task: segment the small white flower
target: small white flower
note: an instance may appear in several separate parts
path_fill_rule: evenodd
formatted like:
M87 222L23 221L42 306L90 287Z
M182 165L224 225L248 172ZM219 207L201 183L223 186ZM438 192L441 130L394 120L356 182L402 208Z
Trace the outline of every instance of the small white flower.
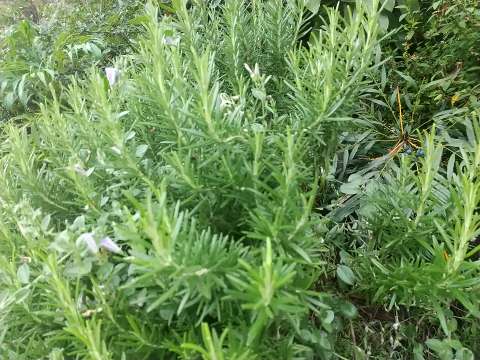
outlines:
M96 242L93 236L93 233L89 232L90 233L85 233L79 236L77 240L77 245L82 244L82 243L86 246L89 251L95 254L98 253L98 247Z
M110 237L106 237L102 239L100 243L100 247L110 252L118 254L123 252L122 251L121 249Z
M163 44L167 45L168 46L178 46L180 42L180 38L178 37L167 36L163 38Z
M73 167L74 171L83 176L87 177L91 175L93 173L94 169L93 167L86 170L84 169L82 165L79 164L75 164Z
M20 259L22 262L23 263L31 263L32 259L30 257L26 256L21 256Z
M205 268L203 268L195 272L195 275L200 276L201 276L209 272L209 270Z
M226 94L224 93L220 93L218 100L218 106L220 110L221 111L222 111L231 106L234 104L230 97Z
M110 148L112 149L111 150L118 155L121 155L122 153L121 147L120 149L118 146L114 146Z
M118 80L120 73L120 72L117 68L111 67L106 67L105 70L106 76L109 83L110 87L113 87Z
M88 318L94 315L94 314L102 312L104 310L101 308L97 308L99 309L88 309L81 314L83 317Z

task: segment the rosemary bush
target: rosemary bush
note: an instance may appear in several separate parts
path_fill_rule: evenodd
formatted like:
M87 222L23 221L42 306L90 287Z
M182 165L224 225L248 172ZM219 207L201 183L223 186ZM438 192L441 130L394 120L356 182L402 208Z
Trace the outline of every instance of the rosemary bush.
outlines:
M357 1L340 12L339 7L324 7L318 14L312 1L198 1L174 0L170 2L148 2L143 10L129 7L130 29L138 39L112 46L101 60L84 62L81 73L67 74L62 81L46 81L38 108L21 123L2 122L0 160L0 359L317 359L412 358L471 359L478 350L476 320L480 315L478 296L478 253L480 185L480 113L469 107L450 119L454 127L435 126L411 139L405 135L400 90L393 94L399 108L397 138L389 152L380 129L397 125L377 109L386 90L388 55L383 49L386 32L381 20L390 5ZM365 308L384 307L388 315L395 314L395 322L386 321L377 339L371 340ZM380 341L390 331L392 351ZM415 325L409 318L414 316L423 319Z
M116 64L122 77L111 87L95 69L84 83L72 78L64 103L55 96L27 126L6 125L2 153L2 262L9 265L2 269L2 322L3 326L2 356L31 358L71 356L96 359L177 357L234 358L313 357L315 353L330 358L335 337L343 321L355 315L353 306L314 286L323 271L322 217L312 212L321 184L325 182L329 160L336 148L338 129L348 123L355 108L354 98L375 66L374 54L378 52L377 13L358 2L356 12L343 19L332 9L323 29L307 49L297 46L307 12L301 3L280 1L257 3L227 1L221 5L202 3L188 10L184 1L172 2L174 16L161 17L153 4L148 5L144 22L145 32L137 55L119 58Z

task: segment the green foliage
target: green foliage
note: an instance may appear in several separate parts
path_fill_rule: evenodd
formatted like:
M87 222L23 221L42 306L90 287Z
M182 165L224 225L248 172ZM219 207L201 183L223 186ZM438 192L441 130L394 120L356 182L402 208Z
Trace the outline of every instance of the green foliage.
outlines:
M478 286L478 269L475 262L464 261L476 253L478 249L472 248L469 242L480 234L480 223L476 211L479 201L479 185L477 177L480 136L478 119L473 118L476 134L476 141L470 149L460 148L461 163L457 168L448 170L441 165L442 147L434 144L434 136L430 134L425 143L425 157L413 164L410 159L405 158L400 167L391 174L385 174L385 183L378 188L369 189L373 193L365 198L365 204L358 210L365 228L358 232L362 244L358 250L365 254L359 259L367 288L372 275L375 279L373 300L381 299L391 304L395 303L436 308L439 302L459 301L474 317L480 315L474 289ZM443 223L448 220L452 227L445 229ZM384 299L386 294L394 298Z
M110 1L68 2L61 7L39 6L38 20L16 13L2 32L0 77L4 121L0 127L0 358L12 359L368 359L473 359L480 351L478 343L480 223L480 116L475 58L479 9L474 2L370 1L324 2L296 0L248 1ZM451 67L461 61L463 66L451 73Z
M408 117L414 118L415 127L424 128L433 121L441 120L459 112L463 108L478 108L478 99L480 95L478 84L480 79L478 73L479 55L477 49L480 44L477 34L480 23L480 15L478 11L478 1L435 1L433 2L420 2L419 8L405 14L405 24L399 33L390 67L391 71L388 82L392 84L392 91L399 85Z
M200 4L188 9L185 1L174 1L169 10L175 14L158 20L158 10L149 3L143 16L145 35L139 43L138 55L120 58L116 63L121 75L117 82L108 84L103 75L93 69L85 82L74 78L61 97L54 96L26 126L4 125L5 139L2 155L2 252L9 267L1 273L4 298L16 300L2 305L3 323L9 327L2 339L2 356L25 354L25 358L75 356L95 359L172 357L213 359L218 358L333 358L335 337L346 321L356 315L353 307L315 284L324 271L323 218L312 211L317 197L324 190L315 184L325 184L329 158L316 158L313 152L324 151L333 156L340 126L350 122L356 107L353 99L376 66L374 55L378 50L376 12L358 2L356 12L344 19L329 9L329 22L308 49L296 46L305 21L303 5L295 2ZM18 342L18 330L28 326L29 342Z
M138 26L134 26L133 21L142 7L139 1L118 2L111 1L71 2L63 8L53 4L46 4L41 7L45 13L54 12L50 16L34 22L30 17L21 20L8 27L1 36L0 51L2 58L0 65L0 121L20 116L38 109L38 104L51 97L53 91L60 97L63 85L68 83L71 76L83 77L92 66L105 66L111 63L116 56L130 52L139 31Z

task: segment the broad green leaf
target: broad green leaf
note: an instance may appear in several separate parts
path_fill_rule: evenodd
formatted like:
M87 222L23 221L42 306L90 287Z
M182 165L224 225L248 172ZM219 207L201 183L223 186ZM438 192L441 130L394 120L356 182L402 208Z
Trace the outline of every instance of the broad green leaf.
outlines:
M256 98L261 101L265 101L266 97L266 95L265 91L258 89L256 89L256 88L252 90L252 95Z
M15 94L12 92L8 92L6 96L4 98L3 102L6 109L11 110L15 102Z
M337 268L337 275L340 280L349 285L353 285L355 282L356 278L352 270L348 266L344 265L338 265Z
M455 360L474 360L475 358L473 353L470 349L464 348L462 348L456 352Z
M419 0L406 0L406 3L410 11L416 11L420 9L420 7Z
M347 183L341 185L340 190L342 193L347 194L354 195L360 192L360 185L362 184L354 183Z
M47 214L42 220L41 225L41 229L46 232L48 230L50 223L51 218L50 214Z
M353 195L359 193L364 182L364 178L360 175L358 174L354 174L350 176L348 180L350 182L342 184L340 188L340 191L346 194L350 194Z
M92 260L90 259L86 258L84 259L75 261L74 263L71 263L66 266L64 271L65 275L72 277L78 277L83 276L89 274L92 268Z
M333 321L335 316L333 311L329 310L328 309L325 313L325 315L321 320L323 325L324 324L331 324Z
M387 11L392 12L394 10L396 1L394 0L385 0L384 6L383 9Z
M381 14L380 14L378 19L379 23L381 29L385 32L388 30L389 24L389 19L387 15Z
M450 331L447 324L447 320L444 312L442 308L439 304L434 304L434 307L436 312L442 328L445 334L445 335L450 336Z
M447 169L447 178L448 180L452 180L454 173L455 160L456 160L455 154L453 153L450 157L448 162Z
M369 358L367 354L363 349L358 346L354 346L353 348L354 352L354 359L359 360L366 360Z
M436 10L443 2L443 0L438 0L440 1L434 1L431 6L432 6L432 9Z
M413 352L414 360L425 360L424 356L423 355L424 348L423 345L419 344L416 344L414 347Z
M307 0L305 5L306 7L311 13L316 14L317 14L321 4L321 0Z
M142 158L145 154L148 148L148 145L144 144L137 146L135 153L135 156L139 158Z
M394 71L405 80L411 87L415 89L419 86L417 86L417 82L409 75L404 73L397 70Z
M446 342L438 340L439 339L428 339L425 343L441 360L453 360L453 353L451 347Z
M27 263L23 263L17 270L17 277L21 284L28 284L30 279L30 269L28 264Z

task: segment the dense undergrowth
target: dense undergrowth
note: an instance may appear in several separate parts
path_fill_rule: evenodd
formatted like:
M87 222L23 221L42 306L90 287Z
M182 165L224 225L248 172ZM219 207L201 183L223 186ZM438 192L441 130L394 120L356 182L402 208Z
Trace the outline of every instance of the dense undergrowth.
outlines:
M188 1L154 2L105 0L36 5L34 17L13 7L3 21L0 51L1 136L0 161L0 359L472 359L479 354L480 282L480 176L479 47L480 9L476 1L317 2L313 1Z

